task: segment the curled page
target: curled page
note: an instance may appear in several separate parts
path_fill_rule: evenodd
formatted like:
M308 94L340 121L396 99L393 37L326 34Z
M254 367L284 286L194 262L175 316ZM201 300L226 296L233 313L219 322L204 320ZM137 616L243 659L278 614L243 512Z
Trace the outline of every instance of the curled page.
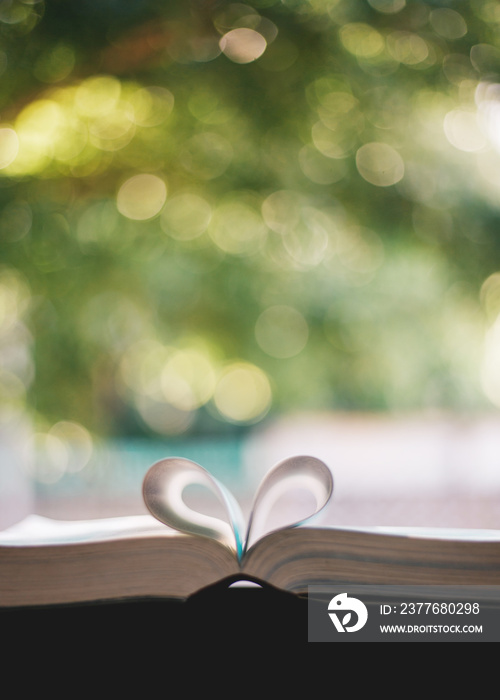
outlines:
M143 483L143 497L146 505L153 516L162 522L181 532L209 537L218 540L234 550L239 560L243 554L243 544L244 520L240 507L232 495L223 485L201 466L191 460L174 457L158 461L148 470ZM207 488L223 505L227 516L227 521L194 510L185 503L183 496L185 489L193 485L200 485Z
M303 491L313 497L314 504L309 509L306 515L300 518L289 518L271 530L300 525L308 521L321 511L327 504L333 492L333 479L330 469L319 459L309 456L293 456L278 463L263 479L255 496L244 544L244 552L260 537L270 530L266 528L266 524L279 499L291 491Z
M284 460L276 465L264 478L260 485L254 500L252 511L245 535L243 514L235 498L220 482L201 466L189 459L173 457L158 461L148 470L143 483L143 496L145 504L156 519L181 532L209 537L217 540L233 549L240 561L251 543L265 531L269 515L283 495L298 489L312 496L314 503L303 517L291 517L280 523L279 527L300 525L323 509L328 502L333 491L333 478L327 466L317 458L306 456L296 456ZM188 506L184 499L184 491L192 485L200 485L206 488L222 503L227 520L205 514Z

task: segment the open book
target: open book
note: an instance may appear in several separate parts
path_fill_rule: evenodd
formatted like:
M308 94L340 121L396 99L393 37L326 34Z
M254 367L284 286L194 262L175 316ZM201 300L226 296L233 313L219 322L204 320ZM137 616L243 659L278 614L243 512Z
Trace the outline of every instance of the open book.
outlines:
M167 458L156 463L148 470L143 483L143 497L151 514L85 521L56 521L33 515L0 533L0 607L24 606L155 597L183 599L217 582L244 580L258 582L299 594L307 594L308 586L344 584L500 585L500 530L442 530L379 528L366 529L313 527L313 519L330 502L334 484L329 468L317 458L296 455L279 463L266 475L256 493L246 528L240 507L227 489L198 464L182 458ZM268 525L287 491L305 490L310 498L310 511L304 517L279 524ZM189 505L189 488L195 486L209 491L224 510L225 518Z

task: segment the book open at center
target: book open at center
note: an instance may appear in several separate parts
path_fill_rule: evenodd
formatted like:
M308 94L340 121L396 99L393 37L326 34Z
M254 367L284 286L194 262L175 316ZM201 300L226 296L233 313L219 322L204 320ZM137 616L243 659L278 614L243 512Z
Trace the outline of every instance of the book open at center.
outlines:
M0 533L0 606L9 607L148 598L186 599L216 582L249 580L301 595L306 594L309 586L343 584L500 585L500 530L465 530L410 528L336 528L315 526L315 519L331 501L334 480L328 466L315 457L293 456L279 463L264 477L256 493L247 523L237 502L229 491L200 465L183 458L172 457L158 461L148 470L143 483L143 498L151 514L82 521L58 521L34 515ZM277 505L286 494L299 489L307 495L308 510L276 522ZM190 504L187 494L192 487L208 490L223 511L202 512Z

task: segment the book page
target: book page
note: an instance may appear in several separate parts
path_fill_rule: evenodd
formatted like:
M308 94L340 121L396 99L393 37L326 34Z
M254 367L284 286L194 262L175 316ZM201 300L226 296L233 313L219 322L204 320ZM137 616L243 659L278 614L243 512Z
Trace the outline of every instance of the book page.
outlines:
M330 470L321 460L308 456L302 455L288 458L277 464L263 479L255 496L245 539L245 550L268 532L287 527L299 526L311 521L328 504L333 492L333 478ZM286 498L293 494L293 498L287 505Z
M145 503L152 515L169 526L182 532L209 537L233 548L239 561L253 541L271 530L303 524L324 508L331 496L333 489L333 480L331 472L323 462L316 458L308 456L295 456L283 460L270 470L262 481L253 502L248 524L245 531L243 514L240 507L230 492L200 465L183 458L167 458L156 463L148 470L143 483L143 494ZM214 495L224 507L226 520L202 512L189 506L186 500L186 490L193 485L201 485ZM275 507L282 497L297 488L309 497L306 510L299 513L293 512L283 518L281 509ZM277 522L271 518L279 512L281 516Z
M244 518L240 507L230 492L214 477L201 466L187 459L174 457L158 461L148 470L143 483L143 495L145 504L153 516L162 522L180 532L204 536L218 541L234 550L238 559L242 557L243 547ZM222 504L227 520L190 508L185 499L185 492L188 488L195 485L203 487Z
M400 526L374 526L358 527L336 526L331 528L332 530L362 532L386 535L392 535L410 537L421 539L434 539L468 541L500 541L500 530L486 529L433 527L413 526L406 527Z
M29 515L23 520L0 532L0 546L24 546L50 544L68 544L80 542L92 542L127 537L151 535L179 535L176 531L159 522L149 515L128 516L108 518L72 521L56 520L37 515Z

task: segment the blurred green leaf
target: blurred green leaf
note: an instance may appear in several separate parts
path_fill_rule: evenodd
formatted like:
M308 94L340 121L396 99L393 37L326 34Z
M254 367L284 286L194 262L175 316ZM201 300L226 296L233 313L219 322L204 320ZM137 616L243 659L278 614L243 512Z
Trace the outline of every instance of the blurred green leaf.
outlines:
M2 417L26 410L44 430L60 421L72 421L103 435L196 433L238 430L280 413L298 410L481 410L500 405L497 333L500 254L500 11L490 0L459 4L402 0L320 0L253 3L66 1L8 0L0 10L0 377Z

